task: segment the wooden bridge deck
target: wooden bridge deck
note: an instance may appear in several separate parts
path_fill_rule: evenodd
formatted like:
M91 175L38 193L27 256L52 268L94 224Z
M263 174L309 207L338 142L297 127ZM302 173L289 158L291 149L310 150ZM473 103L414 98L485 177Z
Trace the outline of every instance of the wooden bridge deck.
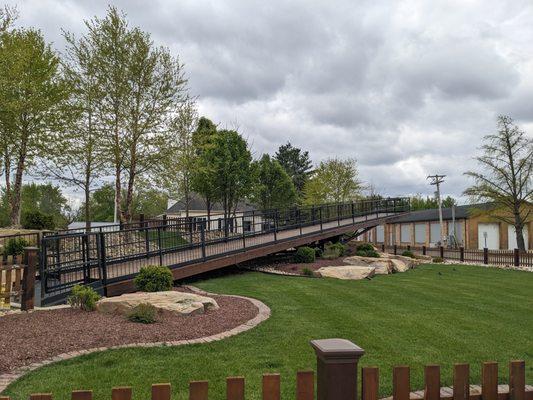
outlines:
M258 233L252 236L243 237L242 234L224 241L209 244L205 245L205 259L200 247L190 249L186 248L170 253L114 264L107 265L108 295L112 295L133 290L132 280L128 280L112 283L122 277L136 274L142 266L153 265L166 265L172 268L174 279L180 279L196 275L205 272L232 265L298 246L329 238L346 233L379 225L389 218L396 217L399 213L380 213L359 217L343 219L315 225L299 227L292 229L278 231L276 235L272 232Z

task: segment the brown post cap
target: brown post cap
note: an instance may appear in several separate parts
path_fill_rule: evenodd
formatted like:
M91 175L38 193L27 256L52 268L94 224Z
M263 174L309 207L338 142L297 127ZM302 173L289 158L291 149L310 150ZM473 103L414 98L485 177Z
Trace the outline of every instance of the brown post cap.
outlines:
M312 340L310 343L315 350L316 356L325 362L355 362L364 354L364 350L350 341L345 339L332 338L334 339L328 339Z

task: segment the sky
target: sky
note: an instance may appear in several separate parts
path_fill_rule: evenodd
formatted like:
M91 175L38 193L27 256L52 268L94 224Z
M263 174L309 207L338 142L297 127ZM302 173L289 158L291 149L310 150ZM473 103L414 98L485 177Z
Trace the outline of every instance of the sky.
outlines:
M247 138L256 158L265 152L272 153L287 141L309 152L314 163L334 157L357 158L361 179L379 193L392 196L418 193L431 195L434 189L425 178L430 174L446 174L442 192L459 198L469 182L462 172L477 167L474 160L483 136L495 131L497 114L509 114L530 137L533 133L533 0L467 0L315 1L305 0L283 1L176 0L124 1L22 0L6 2L17 7L20 15L16 25L38 27L59 52L64 50L62 29L80 35L85 32L83 21L96 16L103 17L109 3L124 11L131 24L151 33L156 44L166 46L184 63L191 93L198 96L199 112L222 126L235 127Z

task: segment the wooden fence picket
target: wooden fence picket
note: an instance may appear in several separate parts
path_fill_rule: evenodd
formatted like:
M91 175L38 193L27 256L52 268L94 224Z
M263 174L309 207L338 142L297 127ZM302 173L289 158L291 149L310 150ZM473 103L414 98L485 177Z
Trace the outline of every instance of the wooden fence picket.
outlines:
M362 387L361 396L362 400L378 400L379 390L379 369L376 367L363 367L362 370Z
M112 389L112 400L131 400L132 396L132 388L130 387L117 387Z
M30 400L52 400L52 394L50 393L36 393L30 395Z
M189 400L208 400L208 382L206 381L191 381L189 384Z
M262 400L280 400L280 374L264 374L262 382Z
M454 364L453 389L453 400L469 400L470 395L469 374L469 364Z
M71 398L71 400L92 400L93 396L93 394L92 390L75 390L77 391L72 391Z
M482 396L483 400L498 400L498 364L495 362L485 362L482 366Z
M410 368L407 366L398 366L393 368L393 400L410 400Z
M314 400L314 371L299 371L297 374L296 400Z
M424 373L425 377L424 400L440 400L440 367L437 365L429 365L425 367L425 371Z
M525 361L511 361L509 367L509 400L525 400Z
M229 377L226 379L227 389L227 400L244 400L245 384L244 377Z
M151 399L154 400L170 400L171 396L171 387L170 383L164 383L162 384L153 384L151 390Z

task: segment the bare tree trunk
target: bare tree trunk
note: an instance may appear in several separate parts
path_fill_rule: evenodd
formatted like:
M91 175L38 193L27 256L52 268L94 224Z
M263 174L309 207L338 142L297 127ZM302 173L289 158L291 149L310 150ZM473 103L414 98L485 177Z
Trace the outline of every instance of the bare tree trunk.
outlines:
M515 211L514 215L515 225L514 223L515 228L515 232L517 245L519 251L521 252L525 252L526 250L525 242L523 232L524 223L523 222L519 211L517 212L515 206Z
M19 154L19 158L17 162L17 169L15 175L15 180L14 185L10 194L10 221L12 226L16 227L20 227L21 207L21 197L22 181L23 173L25 168L26 150L26 144L25 142L21 144L21 148Z
M84 189L85 197L85 211L84 209L85 226L86 232L90 232L91 230L91 219L92 219L90 207L90 190L88 180L86 177L86 184Z

